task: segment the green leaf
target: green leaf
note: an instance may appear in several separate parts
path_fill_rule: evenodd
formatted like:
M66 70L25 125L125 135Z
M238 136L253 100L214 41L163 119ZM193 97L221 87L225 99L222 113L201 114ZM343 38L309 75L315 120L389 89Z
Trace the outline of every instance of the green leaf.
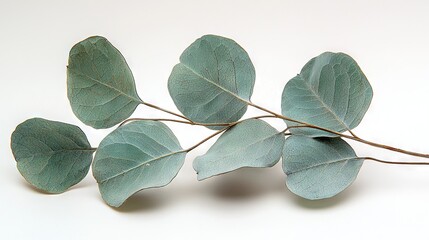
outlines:
M27 181L38 189L51 193L61 193L82 180L87 175L92 159L93 150L85 135L79 127L64 123L46 120L39 118L34 118L26 121L17 126L11 137L11 148L16 161L18 170Z
M356 62L349 56L343 53L336 53L326 52L310 60L303 68L300 74L290 80L285 87L282 96L282 114L291 118L339 132L343 132L353 129L360 123L370 104L373 94L372 89L367 79ZM289 130L294 134L305 135L313 137L331 137L335 135L314 129L306 128L293 128ZM289 126L293 126L298 124L286 121Z
M207 123L230 123L239 120L246 112L248 103L252 94L255 78L255 71L252 63L247 53L233 40L218 36L210 35L205 35L190 45L182 54L180 58L180 63L174 67L168 81L168 86L169 92L177 108L187 117L196 122ZM222 127L208 127L212 129L219 129Z
M134 79L131 71L122 55L112 44L102 37L95 36L86 39L76 44L71 50L69 56L69 61L67 69L67 77L68 97L73 111L78 118L84 123L97 129L111 127L130 117L138 105L142 102L137 93Z
M193 165L195 170L198 174L198 180L202 180L213 176L226 173L244 167L271 167L279 161L284 143L284 135L262 120L250 119L240 123L223 133L213 146L209 149L207 153L196 158Z
M183 165L186 153L181 147L177 139L168 127L164 123L153 121L136 121L120 127L111 133L101 142L94 159L93 168L93 174L98 183L101 194L104 200L111 206L118 207L123 204L125 200L135 193L143 189L165 186L171 182Z
M287 176L286 183L289 189L294 193L304 198L312 200L329 198L339 193L348 187L355 179L362 165L363 160L357 157L354 151L345 141L340 138L318 138L314 139L303 136L291 136L286 140L283 151L283 169Z

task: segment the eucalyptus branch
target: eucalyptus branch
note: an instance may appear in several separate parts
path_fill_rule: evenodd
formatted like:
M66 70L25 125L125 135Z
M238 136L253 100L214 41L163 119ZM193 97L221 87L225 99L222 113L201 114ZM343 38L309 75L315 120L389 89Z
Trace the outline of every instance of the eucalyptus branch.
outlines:
M354 59L343 53L326 52L310 60L297 76L293 77L284 87L281 101L282 115L250 101L255 83L255 69L246 51L233 40L216 35L205 35L194 42L182 53L179 63L175 65L168 80L168 90L180 114L141 100L137 92L133 75L122 54L106 38L94 36L77 43L70 51L67 69L67 93L73 113L85 124L97 129L105 129L120 125L102 140L97 148L91 146L86 136L78 126L37 118L30 119L18 125L11 138L11 148L20 172L28 182L37 188L50 193L61 193L82 180L88 172L92 163L92 173L98 184L103 198L110 206L118 207L133 194L143 189L164 186L172 181L185 161L186 154L218 135L221 135L206 153L194 159L193 165L199 181L245 167L261 168L274 166L281 158L288 189L304 198L314 200L332 197L341 192L355 180L363 161L352 160L365 160L388 164L411 165L429 165L429 162L393 162L370 157L356 157L355 151L343 138L380 148L413 156L429 158L429 154L418 153L362 139L352 131L360 122L368 109L373 95L371 85ZM222 128L186 149L182 148L179 141L169 127L161 122L172 122L191 125ZM181 119L157 118L129 118L140 104L171 115ZM295 124L280 132L261 118L281 119ZM239 120L244 116L249 105L268 114ZM293 128L309 128L319 130L317 140L310 131L303 131L298 135L293 133ZM330 129L318 126L330 121ZM287 116L300 116L299 120ZM346 128L349 133L340 133ZM44 171L38 171L42 165Z

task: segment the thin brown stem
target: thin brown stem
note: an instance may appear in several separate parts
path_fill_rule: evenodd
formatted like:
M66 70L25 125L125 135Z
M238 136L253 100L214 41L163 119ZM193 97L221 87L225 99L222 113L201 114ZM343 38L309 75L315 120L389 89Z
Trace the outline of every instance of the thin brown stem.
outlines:
M172 119L160 118L130 118L123 121L118 127L120 127L131 121L145 121L143 120L152 121L164 121L180 123L192 125L203 126L223 126L227 127L241 122L245 120L253 119L268 118L276 118L275 116L271 115L260 115L262 116L257 116L238 121L230 123L203 123L193 122L181 120Z
M387 164L404 165L429 165L429 162L398 162L382 160L376 158L370 157L361 157L356 159L368 160L377 162Z
M272 115L261 115L263 116L259 116L253 117L238 121L228 124L228 126L220 130L219 130L211 135L202 140L193 146L185 150L187 152L189 152L193 150L207 141L221 133L244 121L247 120L251 119L270 118L276 118L276 116ZM218 126L220 125L215 125Z
M193 150L207 141L221 133L227 130L233 126L229 126L227 127L217 131L213 134L210 135L191 147L185 150L185 152L189 152Z
M268 117L273 117L278 118L292 122L297 123L302 125L298 126L291 126L288 128L303 127L311 128L319 130L352 140L366 144L371 146L405 154L418 157L429 158L429 154L418 153L390 146L369 141L361 138L356 135L350 130L349 133L352 135L348 135L312 124L290 118L286 116L276 113L270 110L255 104L249 101L244 100L248 105L268 113L272 115L267 115L255 117L253 119L263 118ZM242 121L230 123L197 123L184 116L162 108L152 104L142 101L142 105L143 104L147 106L170 114L186 120L186 121L177 120L169 119L146 119L151 120L168 121L188 124L192 125L207 126L226 126L226 127L234 125ZM139 120L146 120L141 118L136 118L132 119L128 119L119 125L121 126L130 121Z
M257 116L238 121L230 123L200 123L189 121L178 120L174 119L154 118L131 118L127 119L121 123L118 127L120 127L131 121L142 121L146 120L151 121L166 121L180 123L192 125L207 126L224 126L226 127L222 129L217 131L213 134L207 137L199 142L193 146L185 150L182 151L185 152L189 152L196 148L207 141L221 133L238 124L246 120L252 119L269 118L277 118L276 116L272 115L260 115L262 116Z
M147 106L158 110L175 116L186 120L190 122L194 122L188 118L184 116L173 112L157 106L147 102L141 101L142 104Z
M180 120L173 119L155 118L130 118L125 120L121 123L120 123L118 127L120 127L130 122L135 121L146 121L144 120L151 121L165 121L181 123L188 124L192 124L191 122Z
M352 130L348 130L348 131L353 137L357 138L359 137L355 134L354 133Z
M353 137L345 135L343 137L356 141L369 145L375 147L384 149L409 155L414 156L425 158L429 158L429 154L427 154L419 153L401 149L386 145L377 143L362 139L358 137Z
M306 127L316 129L323 131L342 137L356 141L375 147L384 149L409 155L414 156L425 158L429 158L429 154L426 154L409 151L382 144L377 143L362 139L362 138L358 137L352 133L351 132L352 136L348 135L328 129L311 124L293 119L290 118L276 113L272 111L257 105L250 102L248 102L249 105L256 108L268 113L269 113L279 118L292 122L297 123L302 125L300 126L292 126L295 127Z

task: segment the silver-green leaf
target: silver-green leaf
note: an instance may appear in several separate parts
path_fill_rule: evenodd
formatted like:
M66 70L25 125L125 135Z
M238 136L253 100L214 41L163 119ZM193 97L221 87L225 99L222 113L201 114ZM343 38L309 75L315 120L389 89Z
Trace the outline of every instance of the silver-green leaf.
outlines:
M105 38L99 36L95 36L86 39L74 45L70 52L67 70L67 79L68 97L74 114L84 123L97 129L111 127L121 122L129 117L134 111L138 105L142 102L137 93L134 78L130 69L121 53Z
M303 136L291 136L286 140L283 151L283 170L287 176L286 183L288 188L294 193L304 198L312 200L329 198L338 194L348 187L355 179L362 165L363 160L357 157L353 149L345 141L340 138L311 138Z
M181 147L177 139L170 129L164 123L153 121L136 121L120 127L111 133L102 140L95 156L93 164L93 174L98 183L101 194L104 200L111 206L118 207L123 204L125 200L135 193L143 189L165 186L171 182L183 165L186 153Z
M49 193L61 193L82 180L87 175L91 163L94 150L88 141L86 136L79 127L64 123L46 120L39 118L32 118L18 125L11 137L11 148L16 161L18 170L26 180L36 188Z
M271 167L279 161L284 143L284 135L262 120L250 119L242 122L231 128L221 135L214 145L210 148L206 154L198 157L194 160L193 166L198 175L198 180L202 180L213 176L226 173L244 167Z
M326 52L310 60L303 68L300 74L290 80L285 87L282 96L282 114L291 118L339 132L348 131L356 127L360 123L370 104L373 94L372 89L367 79L356 62L349 56L343 53L336 53ZM295 134L304 135L314 137L331 137L335 135L315 129L305 128L291 128L290 131ZM286 121L289 126L293 126L298 124Z
M212 35L205 35L194 42L184 51L180 57L180 63L174 67L168 81L168 86L169 92L177 108L187 117L196 122L207 123L230 123L239 120L245 113L252 94L255 80L255 71L252 63L246 51L231 39ZM209 127L212 129L218 129L221 127Z

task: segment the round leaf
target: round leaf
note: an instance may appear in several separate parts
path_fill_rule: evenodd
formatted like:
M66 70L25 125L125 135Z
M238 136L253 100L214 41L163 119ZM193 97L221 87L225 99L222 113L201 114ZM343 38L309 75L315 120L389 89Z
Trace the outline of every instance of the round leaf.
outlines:
M251 119L238 124L222 134L213 146L209 149L207 153L196 158L193 165L195 170L198 174L198 180L202 180L213 176L229 172L244 167L271 167L279 161L284 143L284 135L272 127L267 123L261 120Z
M247 53L233 40L218 36L210 35L206 35L192 43L182 54L180 58L180 63L174 67L168 81L168 86L169 92L177 108L187 117L196 122L207 123L229 123L239 120L245 113L252 94L255 78L255 71L252 63ZM209 127L213 129L218 129L221 127Z
M11 138L11 148L16 161L18 170L27 181L38 189L51 193L61 193L82 180L87 175L92 159L93 150L85 135L78 126L36 118L26 121L18 125Z
M73 111L78 118L84 123L97 129L111 127L121 122L129 117L134 111L137 106L142 102L137 93L134 79L131 71L121 53L108 41L104 37L94 36L77 43L71 50L69 56L69 61L67 69L67 77L68 97Z
M321 138L315 139L302 136L291 136L286 140L283 151L283 169L287 176L286 182L289 189L294 193L304 198L312 200L329 198L339 193L349 186L355 179L362 165L363 161L357 157L354 151L345 141L340 138Z
M153 121L136 121L120 127L103 139L96 153L93 165L93 174L98 183L101 194L104 200L111 206L118 207L133 194L143 189L165 186L170 183L177 174L184 162L186 153L181 147L177 139L168 127L164 123Z
M290 80L285 87L282 96L282 114L291 118L339 132L343 132L353 129L360 123L370 104L373 94L372 89L367 79L355 61L349 56L343 53L336 53L326 52L310 60L303 68L300 74ZM319 130L307 128L290 128L291 133L315 137L325 137L337 136ZM298 124L286 121L289 126L293 126Z

